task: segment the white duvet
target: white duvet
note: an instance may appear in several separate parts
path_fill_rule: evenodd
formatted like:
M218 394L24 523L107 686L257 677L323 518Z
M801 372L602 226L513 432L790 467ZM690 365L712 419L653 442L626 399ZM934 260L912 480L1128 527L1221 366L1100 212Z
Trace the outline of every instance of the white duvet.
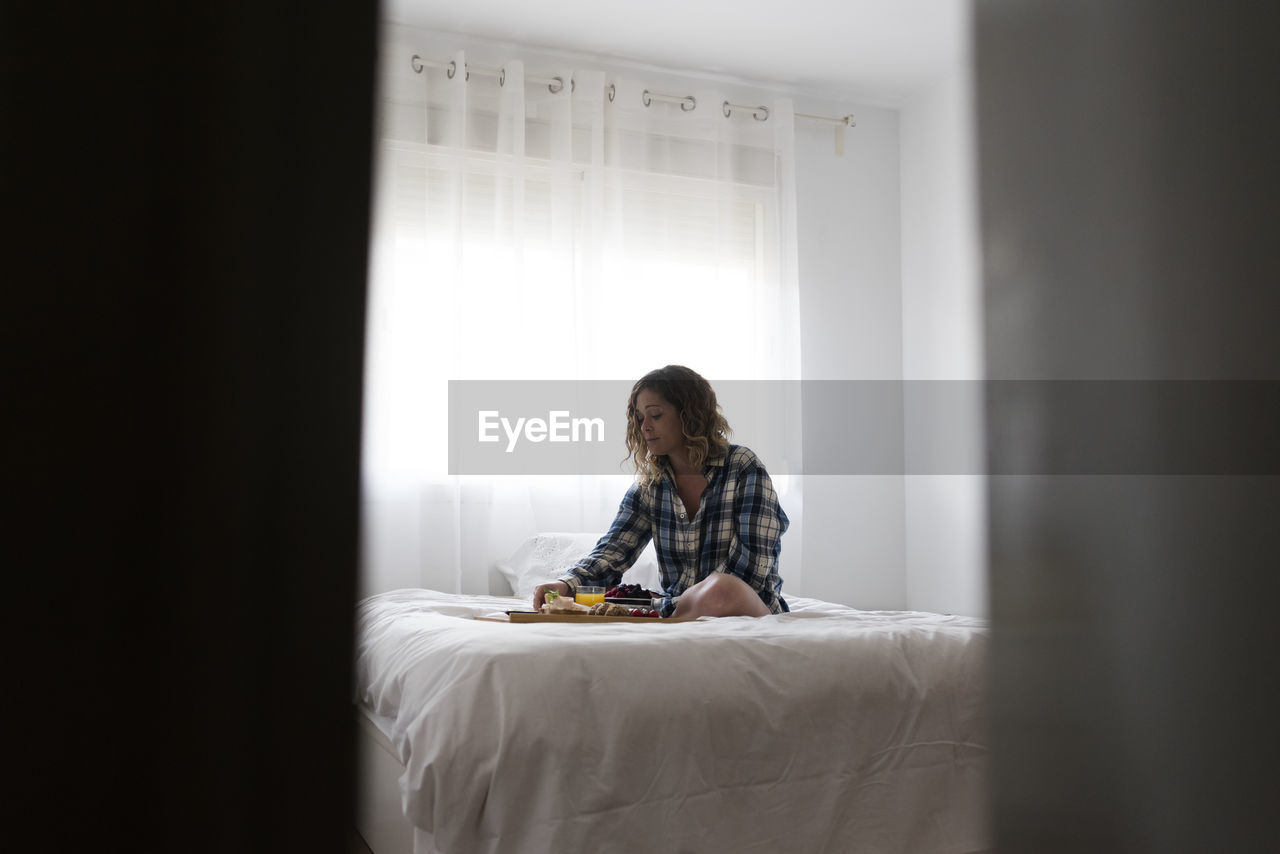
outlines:
M391 737L407 770L402 780L404 813L447 854L475 852L761 852L970 852L990 847L985 819L986 750L982 702L987 629L984 620L913 612L869 612L788 596L793 613L759 618L719 618L679 624L502 624L473 620L476 615L529 606L525 600L401 590L366 598L358 609L357 695L374 712L395 720Z

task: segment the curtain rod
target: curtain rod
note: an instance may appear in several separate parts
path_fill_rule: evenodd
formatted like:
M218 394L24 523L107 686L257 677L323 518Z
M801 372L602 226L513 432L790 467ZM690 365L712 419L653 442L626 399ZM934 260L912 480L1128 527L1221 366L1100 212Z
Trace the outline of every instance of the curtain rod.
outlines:
M697 100L692 96L683 96L664 94L645 89L642 94L642 104L648 108L654 101L679 104L682 111L688 112L697 108ZM447 78L452 79L457 71L455 60L446 62L423 59L416 53L411 59L411 66L415 73L421 74L426 67L446 70ZM749 111L756 121L766 121L770 115L767 107L735 104L725 100L722 104L723 115L727 118L731 117L733 110ZM498 78L500 86L505 84L505 68L479 67L467 62L464 67L466 80L473 72L479 75ZM795 117L827 122L842 127L854 127L856 123L852 113L841 117L829 117L796 112ZM558 76L524 75L528 81L547 85L550 92L554 94L564 89L564 79ZM616 92L615 86L611 83L607 90L608 99L613 102ZM571 91L575 88L572 78L570 82Z
M855 127L856 123L854 115L850 114L838 118L821 116L797 112L794 115L799 118L804 118L831 123L840 126Z

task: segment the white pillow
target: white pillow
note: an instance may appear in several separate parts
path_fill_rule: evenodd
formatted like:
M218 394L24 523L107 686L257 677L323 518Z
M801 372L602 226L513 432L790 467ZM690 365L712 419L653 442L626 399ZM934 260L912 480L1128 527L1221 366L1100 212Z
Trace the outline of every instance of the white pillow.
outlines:
M523 542L507 561L497 563L496 568L508 582L514 595L529 598L539 584L557 580L566 574L573 565L592 551L602 535L589 533L540 533ZM649 590L659 591L660 579L655 549L651 540L635 563L623 576L623 583L637 584Z

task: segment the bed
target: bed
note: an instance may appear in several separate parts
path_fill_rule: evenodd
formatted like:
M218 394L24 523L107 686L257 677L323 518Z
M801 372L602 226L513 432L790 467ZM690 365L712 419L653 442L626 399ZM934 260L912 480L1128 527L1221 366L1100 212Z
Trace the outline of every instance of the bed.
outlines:
M486 620L529 605L528 598L453 594L407 588L370 596L359 604L355 685L361 737L361 805L357 827L376 854L610 852L974 852L988 849L983 673L988 631L983 620L918 612L865 611L789 595L790 613L765 617L591 624L516 624Z

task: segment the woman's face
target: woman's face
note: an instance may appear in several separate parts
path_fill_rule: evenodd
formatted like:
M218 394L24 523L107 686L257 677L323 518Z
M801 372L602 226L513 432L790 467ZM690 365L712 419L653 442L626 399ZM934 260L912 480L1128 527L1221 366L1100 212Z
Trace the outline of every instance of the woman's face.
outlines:
M636 395L635 406L641 434L650 453L654 455L668 455L675 449L683 447L684 442L679 414L673 406L651 389L643 389Z

